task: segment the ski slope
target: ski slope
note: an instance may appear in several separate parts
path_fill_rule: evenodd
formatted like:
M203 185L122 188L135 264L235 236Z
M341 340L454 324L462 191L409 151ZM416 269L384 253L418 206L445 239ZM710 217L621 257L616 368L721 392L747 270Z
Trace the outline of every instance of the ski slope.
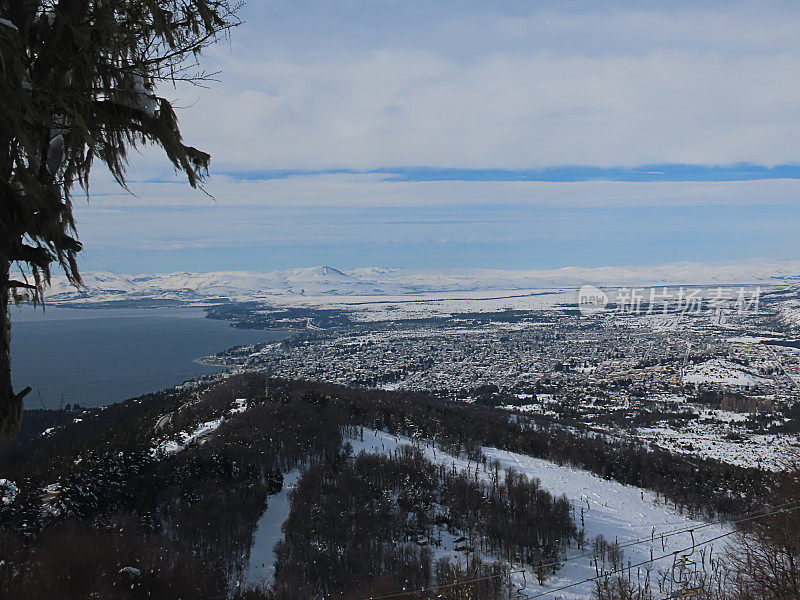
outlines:
M705 523L680 514L657 499L652 492L600 478L589 472L516 453L484 446L483 451L490 460L497 459L503 469L511 468L530 477L538 478L544 488L554 495L566 494L575 506L577 524L580 528L580 514L582 506L587 540L601 534L610 542L619 541L620 545L630 540L648 538L646 542L624 548L625 562L635 564L649 559L653 555L658 556L692 547L692 535L685 533L661 540L658 534L702 526L693 532L695 542L700 543L730 531L727 525ZM380 453L389 454L399 446L410 444L419 447L429 460L466 469L469 462L443 452L428 442L378 431L364 430L363 439L349 440L355 452ZM574 560L567 560L557 574L549 578L543 586L538 586L532 573L527 574L526 594L536 594L595 577L595 568L587 557ZM592 583L584 583L568 589L544 596L549 600L583 600L591 596ZM705 546L716 554L724 549L725 539ZM671 567L670 559L666 559L656 564L654 572ZM453 556L452 549L445 546L437 555ZM581 554L574 546L569 556ZM699 550L695 550L693 558L699 561ZM481 470L479 475L488 479L489 475ZM521 584L521 577L515 575L515 581Z
M291 507L289 495L296 485L302 474L299 468L284 474L283 486L280 492L269 497L266 510L259 520L249 555L249 563L243 574L243 579L241 583L247 586L262 586L267 589L272 584L275 574L275 545L283 539L282 525L289 516Z

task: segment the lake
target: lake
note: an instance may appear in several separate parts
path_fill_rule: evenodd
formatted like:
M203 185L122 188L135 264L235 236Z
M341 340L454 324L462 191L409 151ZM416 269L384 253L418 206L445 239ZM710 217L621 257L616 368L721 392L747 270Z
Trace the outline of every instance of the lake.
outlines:
M200 364L193 361L234 346L280 340L289 336L292 332L233 329L228 322L208 319L202 310L177 308L137 309L82 309L47 307L45 312L27 307L12 309L12 377L16 390L29 386L34 389L25 399L26 408L58 408L69 403L90 407L102 406L149 392L171 387L197 376L220 372L223 368Z

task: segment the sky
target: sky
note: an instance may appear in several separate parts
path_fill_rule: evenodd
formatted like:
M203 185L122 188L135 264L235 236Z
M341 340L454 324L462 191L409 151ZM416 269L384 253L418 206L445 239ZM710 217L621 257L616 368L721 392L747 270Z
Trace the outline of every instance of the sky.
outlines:
M159 93L175 101L185 140L213 154L208 196L190 188L155 148L131 159L128 193L99 168L94 174L89 202L77 200L76 215L83 246L82 269L128 272L239 270L266 271L327 264L340 268L380 265L415 268L481 267L508 268L660 264L685 260L731 262L752 258L799 258L800 246L800 4L789 2L547 2L416 0L248 0L232 38L208 50L202 64L220 80L205 87L161 88Z

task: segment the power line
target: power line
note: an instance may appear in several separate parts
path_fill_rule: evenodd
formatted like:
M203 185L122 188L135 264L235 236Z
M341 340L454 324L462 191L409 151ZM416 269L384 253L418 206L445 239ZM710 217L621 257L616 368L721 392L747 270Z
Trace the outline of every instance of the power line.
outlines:
M660 556L645 560L635 564L630 564L594 577L589 578L537 593L528 597L527 600L532 600L587 583L606 578L609 576L624 572L648 564L670 557L675 556L681 553L718 540L736 533L737 531L733 530L710 539Z
M623 544L617 544L621 548L653 541L684 533L692 533L697 530L721 523L737 524L780 513L800 509L800 501L792 501L775 506L769 511L760 513L730 521L721 520L696 526L649 537L631 540ZM528 600L532 600L543 596L597 580L618 573L663 559L710 543L737 533L735 529L711 538L702 542L695 543L685 548L671 552L597 576L538 593L532 596L528 596ZM450 588L475 582L483 581L503 576L505 574L494 574L487 576L468 579L448 584L431 586L417 590L409 590L378 596L371 596L363 600L383 600ZM539 569L544 569L582 558L590 557L594 553L585 553L554 562L535 566ZM516 569L509 573L524 573L525 569Z
M690 546L664 554L660 556L645 560L635 564L630 564L606 573L580 581L544 591L528 596L526 600L533 600L544 596L598 580L639 567L691 550L737 533L737 530L732 530L698 543L694 543ZM770 515L800 509L800 503L793 502L794 506L774 510L752 517L740 519L734 522L742 522L759 518Z
M736 524L774 514L786 509L792 510L800 507L800 502L794 501L777 505L769 512L751 513L747 516L731 521L722 519L715 521L658 534L651 534L651 536L629 540L621 544L616 544L620 549L640 544L666 539L673 536L688 533L692 533L697 530L724 523ZM535 566L539 569L545 569L558 566L564 563L594 556L594 552L587 552L560 560ZM371 597L367 600L378 600L440 589L439 587L434 586L416 591L407 591L394 593L386 596ZM455 584L447 584L448 587L486 579L485 577L476 579L464 580ZM492 575L487 578L499 577L501 575ZM514 574L520 571L515 569ZM730 535L733 531L725 535Z
M733 525L765 516L774 513L753 511L738 519L732 520L720 519L718 520L669 531L660 534L653 532L650 536L629 540L615 545L619 548L624 548L650 542L653 543L660 540L664 540L674 536L692 532L721 524L728 524ZM559 565L559 564L593 556L593 553L585 553L568 557L563 560L541 565L541 568L546 568ZM798 505L794 508L800 508L800 501L791 501L774 506L771 510L777 512L792 505Z

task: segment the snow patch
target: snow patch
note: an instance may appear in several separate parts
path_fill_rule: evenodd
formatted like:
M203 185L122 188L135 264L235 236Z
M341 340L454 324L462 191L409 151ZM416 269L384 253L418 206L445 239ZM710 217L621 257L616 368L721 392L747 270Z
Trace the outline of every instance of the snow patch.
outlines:
M191 444L198 443L202 443L204 439L217 430L222 423L226 420L226 416L222 416L216 419L201 423L192 431L184 431L180 433L178 439L164 440L150 450L151 456L155 457L172 455L181 451ZM239 414L245 412L248 408L248 401L244 398L238 398L234 400L233 407L228 410L227 415ZM172 414L161 416L156 424L156 430L166 425L165 419L169 418L171 422Z
M771 380L758 376L748 367L723 359L716 358L687 368L683 378L683 383L716 383L742 387L750 387L760 384L770 384Z
M248 406L247 399L243 398L237 398L234 402L234 407L228 412L231 414L235 414L243 412L247 410Z
M15 501L19 493L19 488L13 481L6 479L0 479L0 503L4 506L9 505Z
M202 423L195 428L192 432L180 432L178 440L166 440L157 445L155 448L151 449L150 454L155 457L175 454L181 451L193 443L198 443L203 439L215 431L224 421L224 416L214 420Z

